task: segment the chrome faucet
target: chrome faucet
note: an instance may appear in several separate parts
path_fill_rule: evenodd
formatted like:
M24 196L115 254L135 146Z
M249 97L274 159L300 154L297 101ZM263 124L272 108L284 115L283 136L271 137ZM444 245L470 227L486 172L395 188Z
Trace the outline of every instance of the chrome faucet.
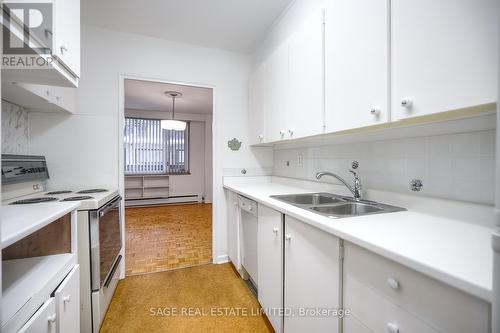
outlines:
M330 176L335 178L338 180L350 190L352 194L354 199L357 201L361 200L361 183L360 179L358 175L355 171L351 170L348 171L353 174L354 178L354 185L352 186L347 183L344 179L337 175L333 173L329 172L317 172L316 175L316 179L320 179L324 176Z

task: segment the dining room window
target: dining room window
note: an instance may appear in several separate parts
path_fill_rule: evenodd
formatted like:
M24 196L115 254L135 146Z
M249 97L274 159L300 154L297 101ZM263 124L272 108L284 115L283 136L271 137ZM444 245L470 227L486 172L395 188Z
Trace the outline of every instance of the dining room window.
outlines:
M188 121L185 130L173 130L161 129L161 119L150 119L125 117L124 129L124 156L125 174L184 174L189 173L189 123Z

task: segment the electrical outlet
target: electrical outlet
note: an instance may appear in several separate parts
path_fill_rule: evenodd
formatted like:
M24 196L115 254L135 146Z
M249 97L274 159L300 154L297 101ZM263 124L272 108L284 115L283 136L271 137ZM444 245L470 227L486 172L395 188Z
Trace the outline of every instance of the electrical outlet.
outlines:
M303 157L302 153L299 153L297 157L297 164L299 167L303 166Z

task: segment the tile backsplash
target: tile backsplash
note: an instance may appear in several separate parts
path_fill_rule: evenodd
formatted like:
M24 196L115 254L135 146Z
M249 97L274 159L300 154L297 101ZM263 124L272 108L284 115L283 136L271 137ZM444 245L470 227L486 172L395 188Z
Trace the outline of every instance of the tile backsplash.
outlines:
M493 204L494 198L495 152L495 130L465 133L357 143L341 144L288 149L275 148L273 174L277 176L314 180L316 171L328 171L336 173L350 182L353 176L348 172L354 159L359 162L358 172L364 188L393 191L428 196L482 203ZM409 183L413 179L421 179L424 185L420 192L411 192ZM325 177L321 181L337 183L333 178Z
M11 103L2 100L1 105L2 139L2 153L15 154L28 154L29 143L28 118L28 111L21 107Z

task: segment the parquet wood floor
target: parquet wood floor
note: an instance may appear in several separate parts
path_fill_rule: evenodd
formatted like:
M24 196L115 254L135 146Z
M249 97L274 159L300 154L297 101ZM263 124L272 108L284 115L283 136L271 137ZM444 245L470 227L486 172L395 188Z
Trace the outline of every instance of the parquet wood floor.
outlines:
M173 205L133 208L127 208L125 215L126 243L126 276L158 272L204 264L212 263L212 204L186 204L184 205Z

